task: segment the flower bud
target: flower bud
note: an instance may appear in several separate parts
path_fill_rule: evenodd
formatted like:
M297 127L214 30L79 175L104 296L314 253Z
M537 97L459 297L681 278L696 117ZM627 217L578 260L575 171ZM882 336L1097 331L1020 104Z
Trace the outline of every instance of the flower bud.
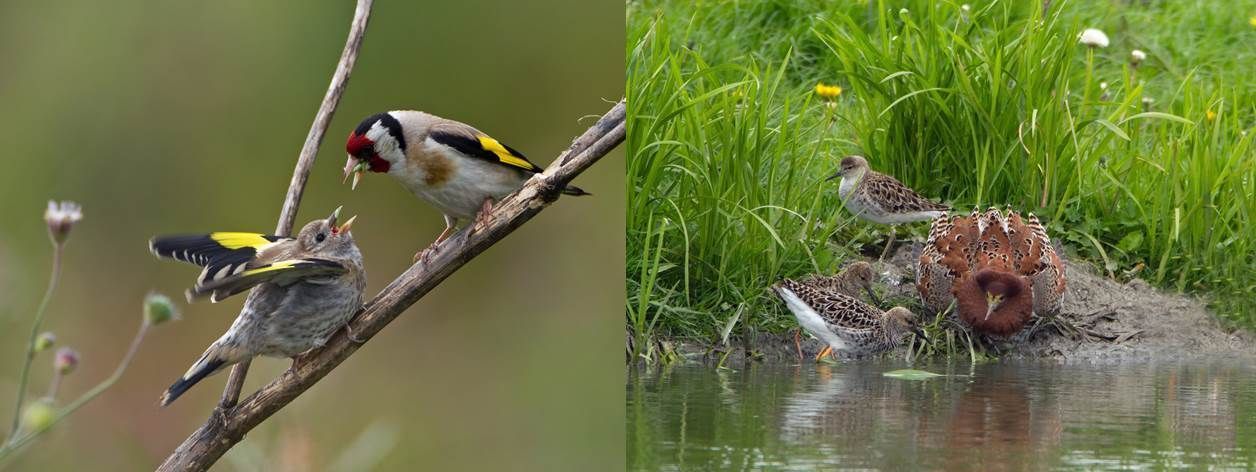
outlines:
M170 298L162 294L154 292L150 292L145 298L143 311L144 317L144 322L151 326L158 325L168 321L178 320L180 316L176 307Z
M42 399L31 403L23 410L22 421L23 429L28 432L35 432L44 430L50 427L56 419L56 410L50 400Z
M57 350L54 360L54 368L57 373L64 375L71 373L76 367L79 362L79 356L76 351L68 347L63 347Z
M37 337L32 348L33 352L37 353L45 351L49 349L54 345L56 340L55 335L51 332L44 332Z
M44 219L47 225L51 239L57 244L64 243L70 231L75 223L82 219L81 207L76 203L69 201L56 202L49 200L47 208L45 212Z

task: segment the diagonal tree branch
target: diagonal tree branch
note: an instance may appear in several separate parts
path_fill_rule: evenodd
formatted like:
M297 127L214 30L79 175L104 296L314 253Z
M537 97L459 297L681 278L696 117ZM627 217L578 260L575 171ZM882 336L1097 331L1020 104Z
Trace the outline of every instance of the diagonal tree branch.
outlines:
M301 149L289 188L285 197L275 232L276 235L289 235L293 227L302 195L321 143L334 114L356 61L366 30L374 0L358 0L356 6L347 41L330 84ZM219 404L219 409L226 409L235 405L241 391L250 363L245 361L234 365Z
M488 220L478 225L469 226L436 247L428 262L417 262L394 280L373 299L365 304L346 330L340 330L320 349L304 356L280 376L223 414L215 414L176 449L157 470L161 471L206 470L249 431L285 406L322 379L409 307L463 265L530 219L555 200L565 185L620 144L625 137L625 103L620 101L581 136L543 173L526 182L522 189L498 203ZM348 339L347 330L361 343Z

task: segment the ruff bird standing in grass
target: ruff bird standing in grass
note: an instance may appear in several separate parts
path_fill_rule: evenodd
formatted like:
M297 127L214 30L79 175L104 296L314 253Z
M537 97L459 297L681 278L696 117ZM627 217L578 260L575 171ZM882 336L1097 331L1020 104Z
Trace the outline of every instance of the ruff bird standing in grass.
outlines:
M423 259L438 244L450 236L458 222L475 219L475 225L488 218L495 203L523 186L524 182L545 169L528 160L523 154L469 125L418 111L404 110L376 114L365 118L349 136L346 145L348 157L343 173L346 180L352 175L354 189L364 172L384 173L393 177L416 196L435 207L443 214L446 227L433 243L415 255L415 260ZM565 195L580 196L590 194L579 188L569 185L559 190Z
M841 178L838 192L846 209L859 217L872 222L890 226L890 235L880 257L880 261L884 259L895 239L895 225L906 223L931 220L950 210L949 206L926 199L891 176L871 170L865 157L855 155L842 158L839 170L827 179Z
M898 346L907 333L916 331L914 315L906 308L896 307L884 312L855 298L834 290L825 290L790 279L785 279L771 287L796 318L802 328L826 343L826 347L816 356L816 361L837 350L855 356L884 352Z
M934 220L928 239L921 253L916 272L917 289L925 305L936 313L946 310L952 302L956 303L959 319L976 332L997 337L1009 337L1021 331L1033 315L1052 316L1059 313L1066 284L1064 267L1043 227L1032 213L1025 219L1013 211L1003 212L993 208L980 215L975 209L968 217L949 217L944 214Z
M346 324L362 303L366 280L361 255L350 232L354 217L337 226L339 208L330 217L313 221L304 226L295 238L249 233L223 232L195 235L156 237L150 243L151 251L159 257L174 259L204 267L194 287L187 292L189 300L208 297L214 303L255 287L232 326L161 396L161 405L168 405L201 380L230 366L257 356L293 357L322 345L337 330Z

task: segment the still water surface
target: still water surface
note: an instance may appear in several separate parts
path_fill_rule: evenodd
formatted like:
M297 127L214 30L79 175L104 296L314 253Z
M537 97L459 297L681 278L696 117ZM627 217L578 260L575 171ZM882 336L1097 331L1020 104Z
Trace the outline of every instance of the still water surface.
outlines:
M972 366L965 364L929 366L922 369L956 375L916 382L885 377L881 373L907 367L898 362L784 365L751 364L739 369L687 366L630 369L627 388L628 465L630 470L828 470L842 468L901 470L910 469L988 470L1209 468L1216 470L1256 470L1256 366L1249 362L1232 362L1073 366L1034 362L1006 362Z

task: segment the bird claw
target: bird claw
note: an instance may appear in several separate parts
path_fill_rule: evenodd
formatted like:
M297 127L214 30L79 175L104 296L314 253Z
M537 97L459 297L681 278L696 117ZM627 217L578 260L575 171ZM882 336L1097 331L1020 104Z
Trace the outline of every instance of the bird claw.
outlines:
M494 208L494 203L492 198L486 198L483 202L481 208L477 213L474 219L471 229L468 233L473 233L478 228L488 224L491 220L491 215Z
M346 338L355 343L360 345L365 343L366 341L365 339L361 339L355 336L353 332L352 327L348 324L346 324L345 327L346 334Z
M437 244L434 244L423 249L418 252L414 255L413 262L416 263L422 262L425 265L429 263L433 252L435 252L435 248Z

